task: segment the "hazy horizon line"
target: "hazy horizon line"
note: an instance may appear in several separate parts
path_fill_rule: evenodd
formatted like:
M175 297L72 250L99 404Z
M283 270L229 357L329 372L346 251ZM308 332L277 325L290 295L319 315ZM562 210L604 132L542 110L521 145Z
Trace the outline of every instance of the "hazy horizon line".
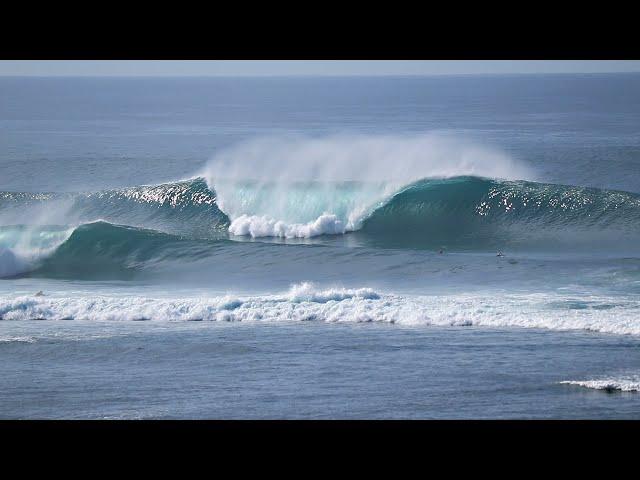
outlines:
M453 77L488 76L544 76L579 75L591 75L595 76L629 74L640 74L640 70L635 71L624 70L620 71L596 72L591 71L577 72L477 72L455 73L407 73L403 74L393 73L366 74L360 73L355 74L346 73L338 74L334 73L330 74L299 74L295 73L285 74L70 74L48 74L0 73L0 78L293 78L330 78L359 77L363 78L380 77Z
M640 73L640 60L330 60L321 60L0 60L0 76L9 77L204 77L368 77L419 77L473 75L527 75L562 74Z

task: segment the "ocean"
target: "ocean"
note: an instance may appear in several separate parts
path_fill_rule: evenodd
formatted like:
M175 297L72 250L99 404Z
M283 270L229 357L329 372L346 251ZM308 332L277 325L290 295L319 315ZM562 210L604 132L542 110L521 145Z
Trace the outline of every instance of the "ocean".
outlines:
M0 418L146 419L155 418L471 419L476 418L640 418L640 74L560 74L408 77L260 77L126 78L2 77L0 85Z

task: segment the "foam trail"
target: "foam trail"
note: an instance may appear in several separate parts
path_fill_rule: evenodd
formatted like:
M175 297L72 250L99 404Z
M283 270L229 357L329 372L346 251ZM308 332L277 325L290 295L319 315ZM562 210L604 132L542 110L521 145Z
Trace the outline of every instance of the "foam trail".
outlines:
M558 382L561 384L573 385L591 389L608 391L609 392L617 391L626 392L640 392L640 376L636 375L628 375L630 376L611 377L594 380L571 380Z
M211 159L202 175L216 193L218 206L231 220L230 233L240 235L295 237L306 237L325 234L337 234L359 229L366 215L383 204L404 186L425 178L446 178L465 175L507 179L524 179L532 176L530 171L503 153L450 135L430 133L419 135L339 135L316 138L295 136L253 139L221 152Z

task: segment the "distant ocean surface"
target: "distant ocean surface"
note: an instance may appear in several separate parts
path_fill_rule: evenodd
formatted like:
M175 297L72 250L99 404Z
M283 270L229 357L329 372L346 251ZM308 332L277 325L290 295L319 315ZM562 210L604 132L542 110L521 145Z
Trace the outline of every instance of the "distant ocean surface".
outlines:
M114 78L0 78L0 418L640 418L640 74L592 74L422 77Z

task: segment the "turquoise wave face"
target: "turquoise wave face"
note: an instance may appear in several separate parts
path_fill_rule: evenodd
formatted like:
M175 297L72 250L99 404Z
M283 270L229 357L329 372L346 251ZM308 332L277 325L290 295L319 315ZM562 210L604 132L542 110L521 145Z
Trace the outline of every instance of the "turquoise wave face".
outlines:
M382 206L371 212L363 221L361 233L379 243L444 246L468 249L505 248L516 247L543 250L582 248L604 249L633 247L640 237L640 195L628 192L520 181L502 181L471 177L460 177L452 179L420 181L401 190Z
M128 279L143 271L171 262L192 261L215 254L216 248L215 241L189 239L152 230L109 224L104 221L79 226L54 252L37 263L30 275L35 276L70 278Z
M403 187L391 195L382 189L376 199L374 186L354 183L343 183L330 186L309 184L297 185L291 194L280 184L271 193L263 183L258 191L245 184L237 195L238 205L245 205L244 215L262 214L251 209L277 195L286 197L278 208L287 210L295 222L315 222L315 215L333 214L347 225L350 217L359 219L341 232L345 235L324 235L320 229L315 239L286 239L264 238L261 242L345 244L384 248L448 249L466 251L490 251L494 249L516 249L546 251L637 252L640 241L640 195L627 192L519 181L503 181L472 177L458 177L449 179L426 179ZM80 278L126 278L169 262L188 262L214 256L221 244L228 250L245 238L227 233L235 218L225 213L217 203L215 194L201 178L183 182L80 194L46 194L0 193L0 261L3 265L2 276L26 275ZM42 218L57 220L60 226L42 225ZM38 225L25 225L24 219L35 219ZM331 205L339 205L340 209L331 212ZM8 226L13 215L16 221Z

